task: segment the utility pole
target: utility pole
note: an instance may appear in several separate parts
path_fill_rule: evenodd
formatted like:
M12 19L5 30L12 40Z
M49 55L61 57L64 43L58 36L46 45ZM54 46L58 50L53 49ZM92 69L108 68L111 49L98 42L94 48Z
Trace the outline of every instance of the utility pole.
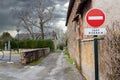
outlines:
M17 35L18 41L18 55L19 53L19 32L20 30L18 26L16 30L17 32L18 37Z

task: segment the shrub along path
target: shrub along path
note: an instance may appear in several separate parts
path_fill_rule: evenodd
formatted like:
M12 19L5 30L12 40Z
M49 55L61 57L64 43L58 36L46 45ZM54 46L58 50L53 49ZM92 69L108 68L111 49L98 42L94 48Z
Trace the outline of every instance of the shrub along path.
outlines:
M68 62L67 63L66 56L61 52L57 52L59 53L54 53L49 55L39 64L35 66L31 66L17 67L10 64L8 65L0 65L0 80L84 80L82 76L80 75L78 71L73 65Z

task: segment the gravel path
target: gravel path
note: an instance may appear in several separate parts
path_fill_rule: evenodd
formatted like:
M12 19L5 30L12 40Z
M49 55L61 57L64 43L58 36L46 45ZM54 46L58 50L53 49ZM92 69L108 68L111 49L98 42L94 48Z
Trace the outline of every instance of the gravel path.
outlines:
M66 56L62 54L64 53L61 52L57 52L59 53L53 53L47 56L39 65L33 66L22 66L14 64L0 63L0 80L84 80L81 75L80 75L78 71L73 65L68 63L66 60Z

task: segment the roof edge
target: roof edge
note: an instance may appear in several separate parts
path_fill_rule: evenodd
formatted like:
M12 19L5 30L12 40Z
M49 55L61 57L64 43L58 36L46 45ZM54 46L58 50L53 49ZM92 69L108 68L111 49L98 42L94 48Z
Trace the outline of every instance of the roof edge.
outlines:
M75 0L70 0L68 9L67 14L66 22L65 26L67 26L70 15L75 2Z
M65 26L67 26L70 15L75 2L75 0L70 0L68 10L67 15L66 22ZM76 13L77 15L79 12L78 8L79 10L79 8L83 8L84 7L83 4L87 4L85 3L89 0L79 0L81 1L79 5ZM90 0L90 1L91 1L92 0Z

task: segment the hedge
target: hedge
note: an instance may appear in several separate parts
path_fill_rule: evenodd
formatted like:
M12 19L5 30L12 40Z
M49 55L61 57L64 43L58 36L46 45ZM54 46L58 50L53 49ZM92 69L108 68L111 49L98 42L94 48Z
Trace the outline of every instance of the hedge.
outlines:
M18 47L22 49L25 48L25 49L32 48L32 49L37 48L45 48L50 47L51 51L54 51L54 44L52 40L19 40L19 41L14 39L12 40L11 41L11 48L14 49L18 48ZM19 47L18 45L19 43Z

